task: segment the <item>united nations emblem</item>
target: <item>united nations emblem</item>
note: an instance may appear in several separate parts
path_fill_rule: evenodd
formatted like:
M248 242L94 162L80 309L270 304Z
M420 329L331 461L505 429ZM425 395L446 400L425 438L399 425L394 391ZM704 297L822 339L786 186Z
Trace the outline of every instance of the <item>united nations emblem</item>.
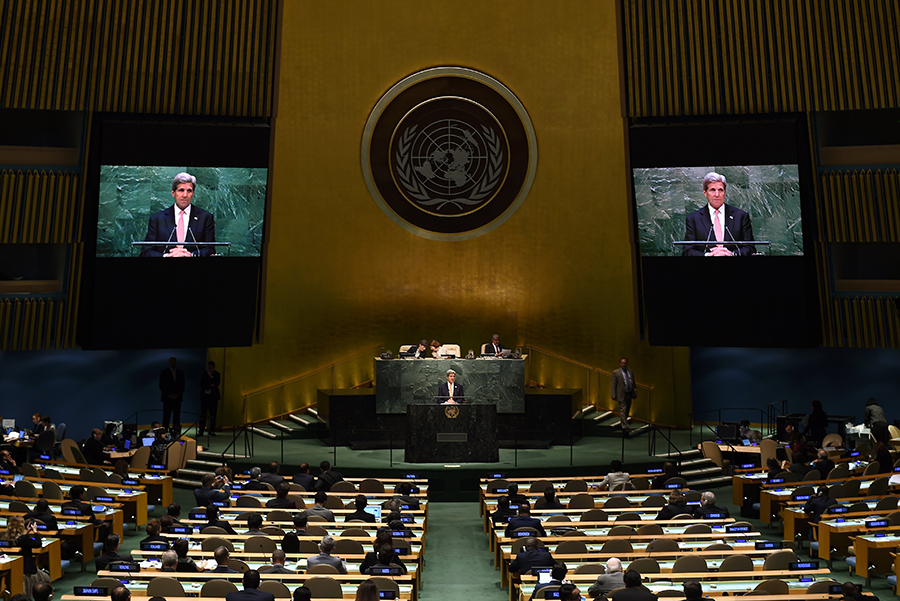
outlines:
M364 132L361 154L364 174L370 193L385 213L404 229L430 239L461 240L479 236L497 227L512 215L528 194L537 162L537 150L533 128L525 109L512 92L496 80L476 71L460 68L434 68L414 74L392 87L373 109Z
M452 419L457 418L460 412L458 406L453 405L449 405L445 407L445 414L447 418Z

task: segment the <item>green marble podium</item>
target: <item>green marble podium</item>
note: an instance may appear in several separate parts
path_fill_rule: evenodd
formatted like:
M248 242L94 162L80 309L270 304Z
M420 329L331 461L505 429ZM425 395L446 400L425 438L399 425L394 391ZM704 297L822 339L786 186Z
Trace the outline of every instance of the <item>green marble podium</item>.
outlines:
M498 413L524 413L525 369L524 359L403 359L382 360L376 357L375 364L376 413L399 414L406 413L409 405L434 403L440 385L446 381L446 370L451 369L457 372L456 382L464 387L468 405L487 404L495 405Z

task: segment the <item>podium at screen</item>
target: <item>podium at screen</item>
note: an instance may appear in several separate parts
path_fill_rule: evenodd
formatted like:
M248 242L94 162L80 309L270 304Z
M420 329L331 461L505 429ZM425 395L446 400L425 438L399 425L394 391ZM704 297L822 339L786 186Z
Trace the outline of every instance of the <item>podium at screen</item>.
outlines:
M768 248L772 242L763 240L745 241L731 241L699 240L678 240L671 243L682 250L687 247L696 246L710 247L717 246L722 246L734 252L741 247L750 246L762 246Z
M414 463L479 462L499 462L497 432L497 412L494 404L462 405L428 404L417 404L407 406L405 462Z

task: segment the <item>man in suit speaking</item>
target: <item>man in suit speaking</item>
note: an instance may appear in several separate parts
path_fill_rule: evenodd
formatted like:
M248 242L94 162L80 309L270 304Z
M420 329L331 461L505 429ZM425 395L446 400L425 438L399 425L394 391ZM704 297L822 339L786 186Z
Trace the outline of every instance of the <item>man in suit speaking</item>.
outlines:
M438 396L440 401L446 404L462 404L466 403L464 395L463 385L455 383L456 373L454 370L450 369L446 373L447 381L439 386Z
M702 241L706 244L687 246L683 252L684 256L731 256L736 254L746 256L753 254L756 249L751 245L734 245L735 242L754 240L750 216L744 211L725 204L726 182L725 177L712 171L703 178L703 193L708 201L707 206L687 215L685 241ZM720 241L726 244L715 244Z
M172 194L175 204L151 216L145 241L158 241L165 242L165 246L147 246L141 253L141 257L174 257L209 256L214 253L212 247L196 246L197 242L215 242L215 224L213 214L192 204L197 179L190 174L182 172L175 176L172 183Z

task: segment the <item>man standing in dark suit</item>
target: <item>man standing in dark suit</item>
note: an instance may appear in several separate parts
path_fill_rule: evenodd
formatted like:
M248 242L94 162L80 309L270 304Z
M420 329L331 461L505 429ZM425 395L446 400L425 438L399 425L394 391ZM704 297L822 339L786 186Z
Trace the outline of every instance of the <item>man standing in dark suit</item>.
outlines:
M623 431L628 431L628 417L632 401L637 396L636 389L636 385L633 372L627 368L627 358L620 358L620 368L613 371L611 379L611 398L619 403L621 417L620 424Z
M200 419L198 429L198 435L203 436L208 414L209 417L209 434L215 436L217 409L218 403L220 396L219 388L221 376L219 372L215 370L215 362L209 361L207 364L207 369L201 374L199 382L200 390Z
M229 593L225 596L226 601L274 601L275 597L274 594L258 590L261 580L259 571L255 570L249 570L243 574L242 581L244 586L243 590Z
M451 369L446 372L447 381L439 386L438 396L440 401L446 404L466 404L463 386L455 382L456 376L456 372Z
M623 577L625 588L613 593L611 599L614 601L656 601L658 596L642 585L642 580L640 574L634 570L628 570Z
M703 193L708 201L708 205L686 216L685 241L701 241L705 243L686 247L682 254L686 256L727 256L738 255L747 256L755 253L755 247L751 245L735 245L734 242L754 240L750 217L746 212L724 203L726 184L725 177L712 171L703 178ZM726 244L715 244L721 242Z
M180 435L181 423L180 419L181 405L185 388L185 379L184 372L177 368L177 361L176 357L170 357L168 368L161 371L159 379L159 387L161 391L161 401L163 405L163 419L162 428L169 429L170 417L174 417L173 429L176 435Z
M196 178L188 173L179 173L173 180L172 187L173 205L151 216L145 241L150 242L160 241L167 244L158 246L146 246L141 253L141 257L175 257L208 256L213 255L213 247L197 246L197 242L215 242L215 225L213 215L207 211L191 204L196 184Z

